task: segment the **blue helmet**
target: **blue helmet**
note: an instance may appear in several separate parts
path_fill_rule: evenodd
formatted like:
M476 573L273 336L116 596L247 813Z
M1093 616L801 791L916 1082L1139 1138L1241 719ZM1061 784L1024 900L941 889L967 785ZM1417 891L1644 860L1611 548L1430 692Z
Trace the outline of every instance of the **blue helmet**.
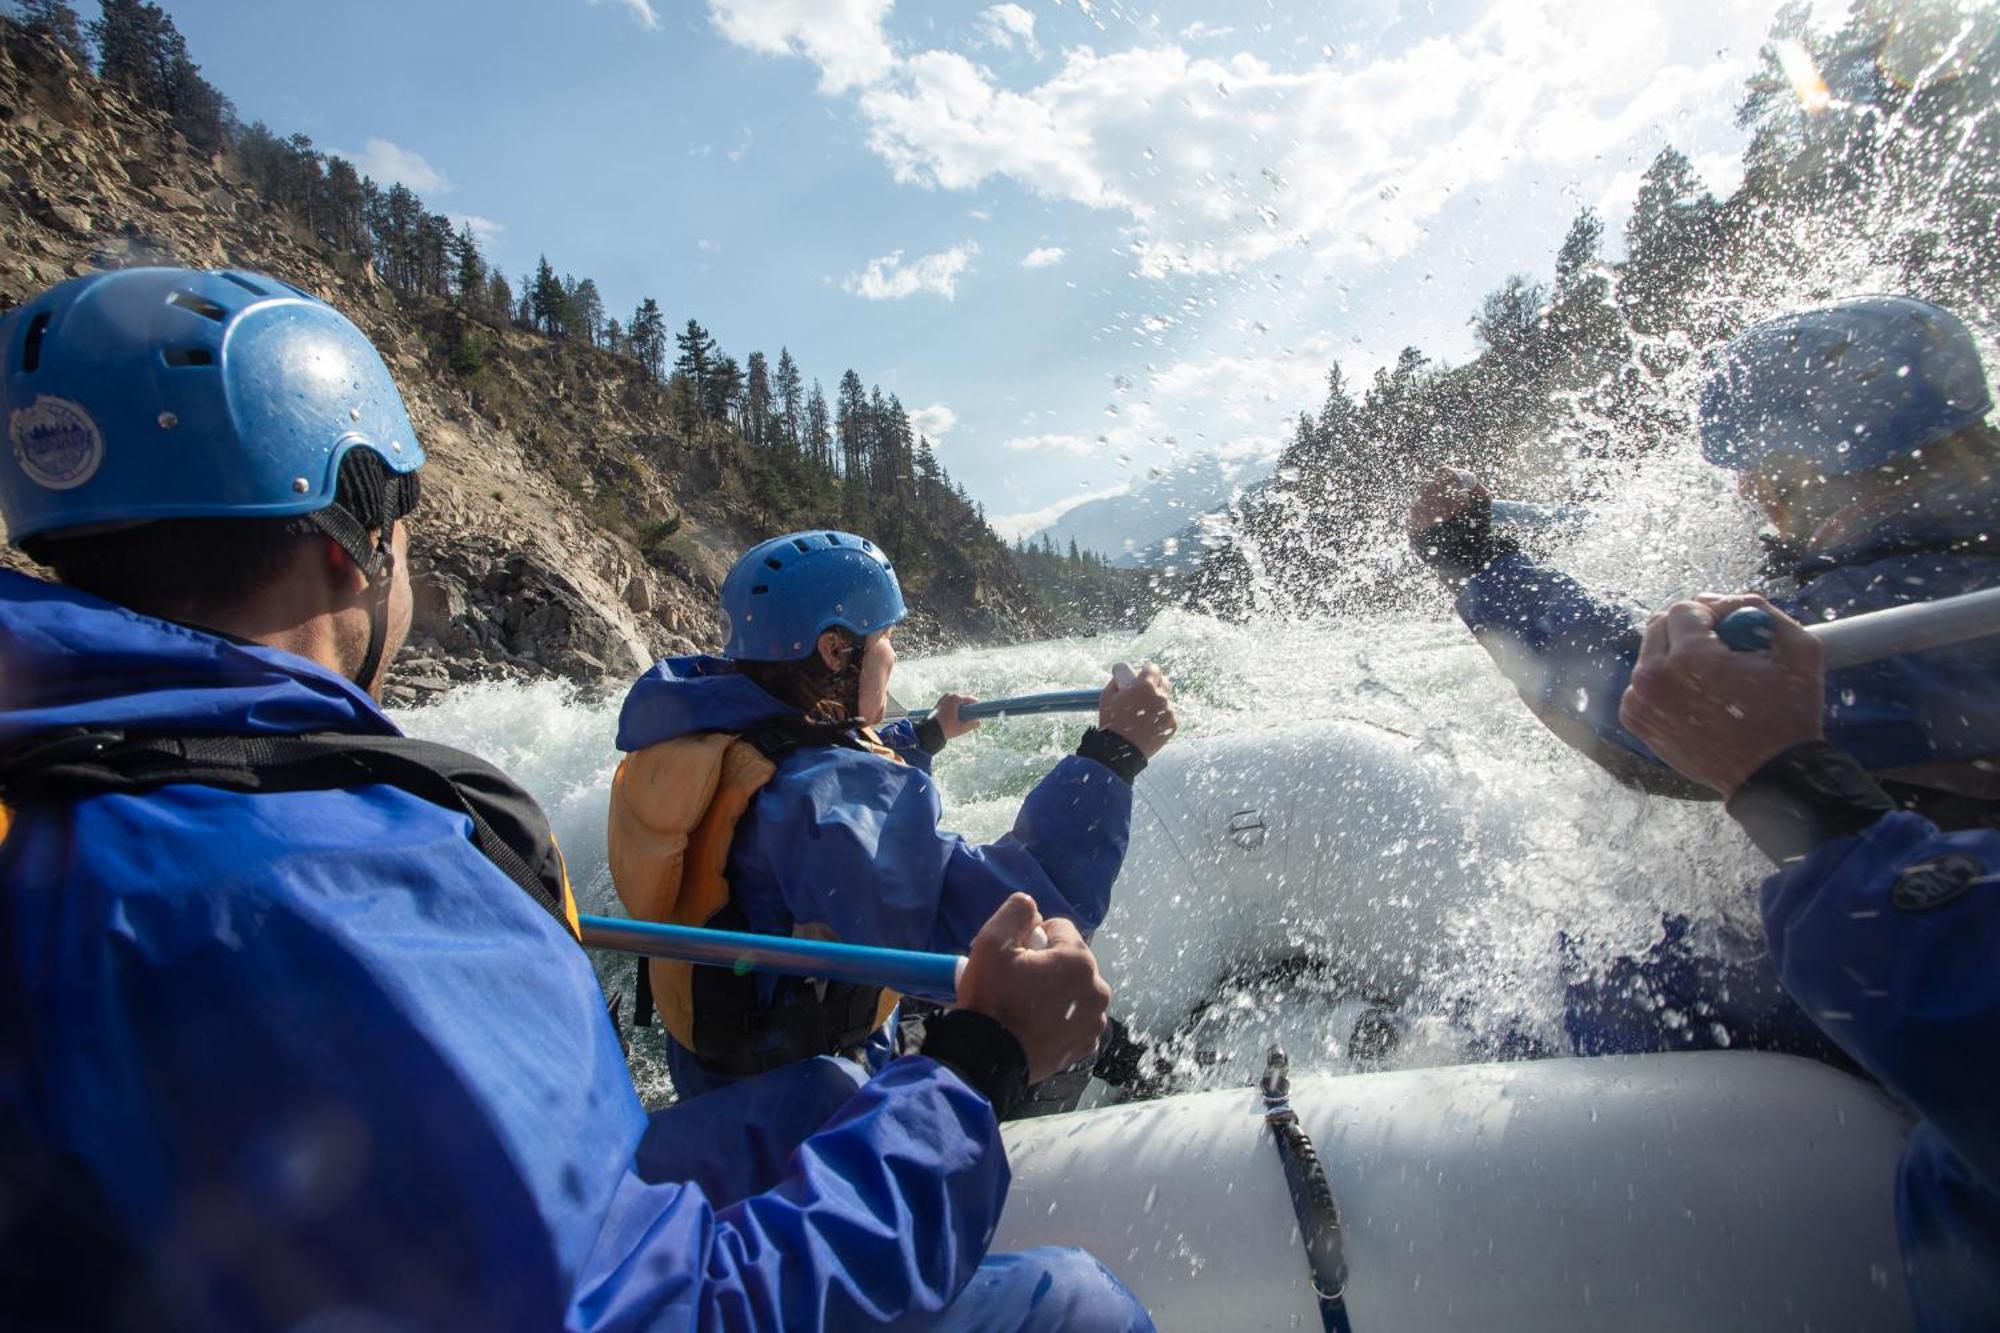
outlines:
M1782 317L1757 325L1728 344L1700 392L1699 413L1703 454L1711 462L1736 471L1755 470L1777 454L1798 454L1825 476L1839 476L1883 464L1981 421L1993 405L1976 346L1962 321L1935 305L1908 297L1866 297Z
M425 460L400 395L382 359L359 329L331 306L281 281L245 271L144 268L94 274L59 284L0 319L0 412L10 450L0 461L0 513L15 544L35 534L90 525L194 517L279 517L315 513L333 504L343 456L357 446L375 451L393 475L413 473Z
M810 655L821 632L836 625L862 637L900 622L908 614L891 561L872 542L847 532L811 530L761 542L740 557L722 584L723 656L732 660L793 661Z

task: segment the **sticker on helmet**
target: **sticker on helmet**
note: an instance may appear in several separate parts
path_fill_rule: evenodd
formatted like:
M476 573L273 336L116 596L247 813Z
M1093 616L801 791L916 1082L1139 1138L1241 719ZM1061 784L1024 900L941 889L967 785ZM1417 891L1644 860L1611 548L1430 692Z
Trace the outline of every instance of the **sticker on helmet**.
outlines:
M15 457L28 477L43 488L67 491L86 482L95 474L103 458L104 444L100 430L84 408L68 400L46 395L37 397L32 405L11 414L7 426Z

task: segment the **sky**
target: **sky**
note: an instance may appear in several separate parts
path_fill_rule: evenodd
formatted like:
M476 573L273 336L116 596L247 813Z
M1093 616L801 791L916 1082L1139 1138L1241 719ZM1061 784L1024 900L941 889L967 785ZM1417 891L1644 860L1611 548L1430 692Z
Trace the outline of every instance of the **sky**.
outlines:
M695 317L737 358L785 346L829 392L847 367L899 397L1004 535L1033 531L1080 501L1142 485L1150 471L1207 451L1244 463L1272 458L1297 412L1318 407L1329 365L1363 380L1408 344L1450 363L1474 354L1469 315L1512 272L1546 280L1568 221L1584 205L1601 211L1613 254L1641 173L1664 144L1682 148L1718 194L1735 188L1742 137L1732 118L1777 0L1164 0L406 0L165 0L199 64L240 113L352 159L379 182L403 180L434 209L471 221L490 257L518 278L545 252L558 271L595 280L615 316L655 296L674 327Z

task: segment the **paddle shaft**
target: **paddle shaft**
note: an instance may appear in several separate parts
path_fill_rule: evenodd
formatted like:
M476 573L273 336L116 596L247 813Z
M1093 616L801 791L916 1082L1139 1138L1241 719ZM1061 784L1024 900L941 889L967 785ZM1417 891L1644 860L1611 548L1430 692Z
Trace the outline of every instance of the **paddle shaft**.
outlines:
M585 914L578 919L584 946L706 965L880 986L943 1001L953 1000L965 960L960 956L638 921Z
M1094 689L1043 693L983 701L965 706L960 713L960 717L971 722L999 717L1078 712L1094 712L1098 708L1102 691ZM928 718L934 710L914 710L906 715L909 720L916 724Z
M1899 655L1911 654L2000 633L2000 587L1927 602L1914 603L1804 627L1822 644L1825 667L1831 671ZM1757 608L1743 608L1726 617L1715 632L1731 648L1745 652L1769 647L1774 626L1768 614Z

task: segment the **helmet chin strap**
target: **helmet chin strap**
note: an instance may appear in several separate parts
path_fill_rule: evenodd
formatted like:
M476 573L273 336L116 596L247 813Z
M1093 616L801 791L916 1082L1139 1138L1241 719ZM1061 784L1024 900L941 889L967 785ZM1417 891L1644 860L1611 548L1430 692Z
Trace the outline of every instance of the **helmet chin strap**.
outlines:
M376 549L363 567L364 576L370 581L368 608L370 627L369 643L361 665L351 678L363 691L373 695L375 679L380 669L386 644L390 597L392 588L395 557L385 528Z
M393 584L395 557L391 542L395 516L385 518L374 534L341 504L336 503L306 517L304 522L330 539L350 557L368 585L367 606L370 624L369 642L362 663L348 678L370 694L386 648L389 601Z

